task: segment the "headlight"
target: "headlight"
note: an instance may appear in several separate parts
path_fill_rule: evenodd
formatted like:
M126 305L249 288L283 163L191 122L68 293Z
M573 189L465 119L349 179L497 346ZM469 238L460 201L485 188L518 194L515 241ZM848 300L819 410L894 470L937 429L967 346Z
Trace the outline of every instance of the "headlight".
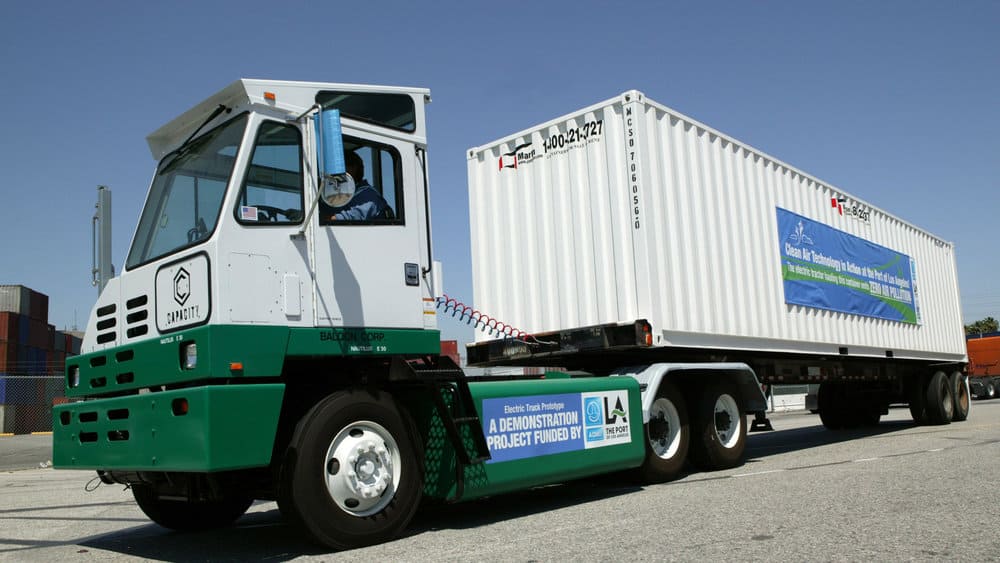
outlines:
M197 364L197 348L196 343L192 343L183 344L182 353L183 368L187 370L191 370L195 368Z
M80 371L79 366L71 366L69 370L68 377L68 384L69 388L74 388L78 387L80 380Z

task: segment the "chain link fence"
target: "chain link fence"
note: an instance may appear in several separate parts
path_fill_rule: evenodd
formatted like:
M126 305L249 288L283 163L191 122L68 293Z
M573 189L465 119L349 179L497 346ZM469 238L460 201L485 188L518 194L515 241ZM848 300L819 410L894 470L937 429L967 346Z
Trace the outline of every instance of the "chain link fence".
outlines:
M0 375L0 434L30 434L36 432L52 432L52 405L66 402L64 387L64 378L60 375L42 376Z

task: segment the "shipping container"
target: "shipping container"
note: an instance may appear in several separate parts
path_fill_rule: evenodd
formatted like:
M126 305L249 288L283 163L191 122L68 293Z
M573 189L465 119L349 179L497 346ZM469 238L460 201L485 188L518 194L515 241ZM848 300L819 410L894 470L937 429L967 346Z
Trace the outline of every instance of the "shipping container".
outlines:
M45 348L48 341L48 337L47 324L43 321L31 318L33 319L29 319L29 328L28 337L26 340L26 344L35 348Z
M47 322L48 318L48 303L49 299L47 295L31 290L30 304L31 308L30 316L33 319Z
M43 348L48 351L54 350L55 342L54 344L56 330L54 326L50 324L46 324L46 342Z
M646 318L652 327L653 346L783 353L832 354L964 362L965 352L953 245L865 201L631 90L618 97L468 151L468 163L475 308L528 334ZM479 341L497 337L478 332Z
M67 335L61 331L55 330L53 334L53 345L52 350L59 352L65 352L67 349Z
M26 316L30 316L31 306L31 296L32 290L22 285L0 285L0 311L12 312Z
M16 313L3 311L5 312L0 312L0 340L16 342L19 340L19 332L20 316Z
M37 377L4 374L0 374L0 403L11 405L36 405L45 404L44 395L44 381Z
M0 373L6 373L16 371L17 365L17 343L15 342L0 340Z

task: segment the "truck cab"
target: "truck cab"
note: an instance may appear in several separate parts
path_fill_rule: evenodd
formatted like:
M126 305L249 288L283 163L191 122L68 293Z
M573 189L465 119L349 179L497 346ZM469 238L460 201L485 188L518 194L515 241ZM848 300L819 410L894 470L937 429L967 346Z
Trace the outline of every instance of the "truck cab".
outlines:
M429 255L424 111L428 90L239 80L148 136L149 149L159 162L122 273L107 285L89 319L83 350L101 350L159 337L175 337L198 327L237 327L268 326L343 329L372 327L416 331L437 329L432 300L432 261ZM388 205L387 214L366 220L334 220L328 173L321 179L316 120L323 110L339 110L344 150L362 158L365 177L351 180L368 183ZM360 353L367 346L356 343Z

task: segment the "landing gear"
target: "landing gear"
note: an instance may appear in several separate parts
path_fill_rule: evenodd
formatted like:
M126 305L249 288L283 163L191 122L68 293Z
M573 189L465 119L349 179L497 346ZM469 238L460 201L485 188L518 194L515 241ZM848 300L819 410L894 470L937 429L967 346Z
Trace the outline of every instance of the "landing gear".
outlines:
M387 541L403 530L414 515L422 495L423 473L414 444L419 444L412 422L389 395L378 392L353 390L338 392L319 402L300 421L294 433L282 467L279 488L279 508L294 522L299 523L317 542L336 549L348 549Z

